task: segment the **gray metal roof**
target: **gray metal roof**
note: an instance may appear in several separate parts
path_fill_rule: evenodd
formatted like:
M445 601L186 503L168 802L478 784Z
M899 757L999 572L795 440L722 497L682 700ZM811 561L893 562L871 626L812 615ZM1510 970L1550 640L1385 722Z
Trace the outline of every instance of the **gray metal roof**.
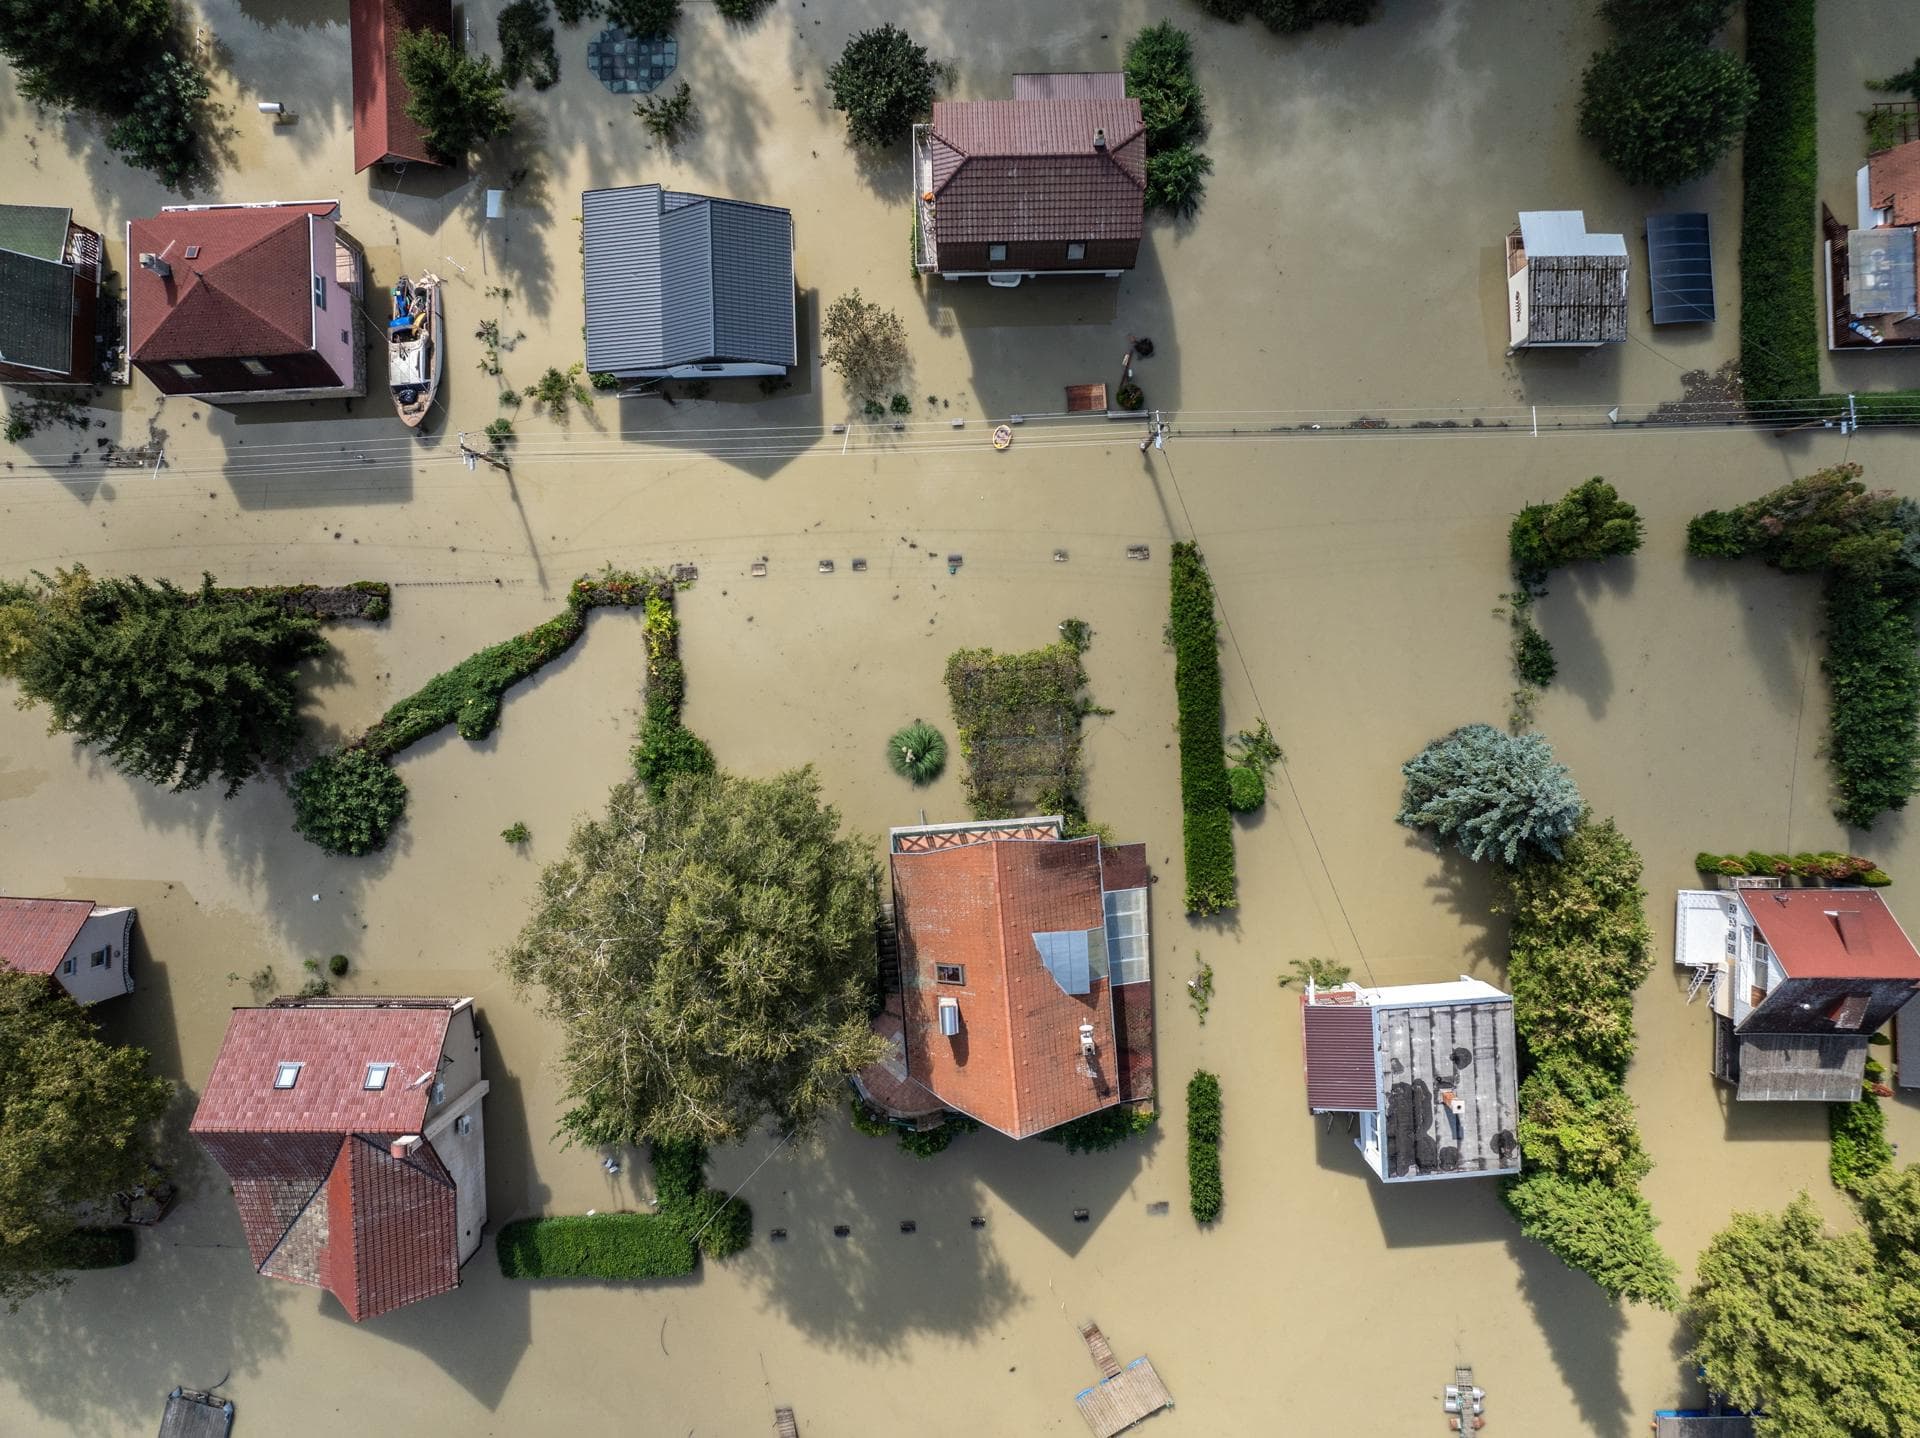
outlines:
M657 184L587 191L582 195L588 370L632 376L691 364L737 362L790 366L797 360L791 212L784 209L665 190Z
M1517 1171L1520 1161L1517 1134L1517 1052L1511 998L1406 1006L1383 1003L1374 1008L1378 1089L1386 1101L1382 1118L1388 1179ZM1457 1097L1461 1111L1456 1113L1444 1103L1447 1094Z
M1738 1034L1738 1100L1850 1102L1860 1098L1868 1047L1868 1036L1794 1033Z
M0 248L0 362L63 374L72 368L72 328L74 313L74 272L62 263Z
M1751 1418L1743 1415L1725 1414L1715 1415L1667 1412L1656 1415L1655 1438L1752 1438L1755 1432Z
M1523 244L1530 258L1542 256L1627 256L1624 236L1617 234L1594 234L1586 231L1583 210L1520 212L1518 216Z
M0 248L40 259L59 262L64 256L72 210L60 207L0 204Z

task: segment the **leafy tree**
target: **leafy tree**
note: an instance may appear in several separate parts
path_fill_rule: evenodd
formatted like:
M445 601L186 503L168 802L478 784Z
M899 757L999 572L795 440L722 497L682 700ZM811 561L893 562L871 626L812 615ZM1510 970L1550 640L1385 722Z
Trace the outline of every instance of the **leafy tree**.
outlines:
M1879 1275L1887 1286L1889 1302L1896 1321L1909 1334L1920 1335L1920 1163L1899 1168L1887 1167L1863 1180L1851 1195L1878 1256Z
M1149 154L1146 161L1146 185L1144 202L1148 209L1159 209L1183 218L1191 218L1197 211L1205 190L1205 176L1213 170L1210 156L1187 145L1182 145L1168 151Z
M0 0L0 51L17 71L22 96L38 103L124 114L141 95L151 57L170 48L175 20L168 0Z
M470 56L455 48L449 37L429 30L402 31L393 50L398 70L409 91L406 114L422 127L427 152L440 163L460 166L474 148L506 132L513 124L513 113L505 98L506 80L489 56Z
M146 1072L148 1055L141 1049L103 1044L84 1011L46 977L0 969L0 1294L11 1310L30 1295L62 1283L63 1249L77 1229L76 1210L80 1205L105 1202L146 1177L152 1128L168 1107L173 1086Z
M1904 590L1920 587L1920 507L1885 490L1869 490L1861 479L1862 466L1845 462L1796 480L1730 511L1706 511L1689 522L1687 548L1696 557L1757 557L1786 572L1814 572L1831 569L1854 577L1893 581Z
M854 35L826 76L834 108L847 113L849 134L857 145L883 149L905 137L913 124L931 109L938 72L924 47L914 42L907 33L889 23Z
M833 301L822 323L823 359L838 370L855 396L873 396L887 391L910 362L904 325L897 313L864 300L857 288Z
M95 746L120 771L181 792L218 778L230 796L267 761L286 759L300 734L295 666L327 649L314 620L288 614L270 600L216 594L210 574L195 593L138 578L95 580L78 565L15 595L0 611L0 676L16 679L26 702L48 707L51 730Z
M1583 811L1582 801L1565 766L1555 763L1550 745L1538 734L1510 736L1484 724L1468 724L1437 740L1401 767L1407 781L1397 822L1412 828L1432 830L1439 839L1453 838L1458 848L1477 862L1493 854L1512 867L1535 853L1560 858L1562 840L1575 829Z
M1653 1236L1657 1223L1646 1200L1633 1187L1619 1187L1596 1180L1578 1180L1538 1169L1506 1184L1501 1197L1519 1223L1522 1233L1550 1250L1568 1266L1588 1274L1610 1297L1670 1310L1678 1305L1677 1267Z
M543 872L533 915L500 964L517 986L544 991L543 1010L564 1029L560 1065L570 1106L560 1126L571 1141L597 1145L652 1139L732 1140L770 1112L782 1125L804 1128L841 1103L847 1076L883 1052L867 1023L875 972L878 871L864 838L841 835L838 812L821 803L816 775L804 768L762 781L723 775L677 777L657 799L632 780L614 789L605 816L581 823L561 860Z
M1836 1187L1850 1194L1858 1193L1870 1177L1893 1167L1894 1153L1885 1135L1885 1116L1877 1096L1866 1094L1854 1101L1828 1104L1830 1139L1829 1172Z
M1597 476L1572 489L1556 503L1527 506L1514 517L1509 530L1510 557L1516 577L1523 582L1536 582L1551 570L1575 562L1632 554L1642 546L1645 526L1634 506L1620 499L1614 487Z
M670 147L694 122L695 109L690 87L685 81L680 81L670 96L650 95L635 101L634 112L650 135Z
M547 0L513 0L499 12L497 31L502 53L501 76L506 89L516 88L523 78L529 80L538 92L549 88L559 79L559 64L553 27L547 23L548 13Z
M1189 34L1164 20L1139 32L1127 46L1124 69L1127 95L1140 101L1149 152L1168 150L1202 138L1207 130L1202 94L1192 70L1192 49Z
M297 833L330 854L361 856L384 847L390 833L404 815L407 797L405 781L379 756L362 747L322 755L294 776L290 784Z
M1611 1184L1634 1185L1650 1171L1651 1163L1638 1136L1633 1105L1612 1074L1569 1053L1555 1053L1536 1067L1520 1087L1519 1141L1528 1165L1577 1181L1596 1180Z
M1684 40L1703 45L1710 41L1724 28L1732 8L1732 0L1603 0L1600 13L1622 34L1630 37L1661 36Z
M639 38L651 38L668 34L679 20L681 11L679 0L604 0L606 16L610 23Z
M161 54L147 73L146 84L127 115L118 120L107 133L107 144L130 164L154 172L168 187L183 188L203 167L199 139L203 105L210 93L207 77L191 61L176 53Z
M1706 174L1719 162L1740 135L1759 91L1752 72L1740 57L1690 41L1662 38L1625 41L1597 55L1584 73L1580 115L1581 134L1598 144L1602 157L1630 183L1669 188Z
M1779 1214L1741 1213L1709 1245L1699 1261L1687 1313L1695 1341L1692 1355L1704 1370L1707 1383L1742 1407L1766 1412L1754 1425L1763 1438L1839 1438L1920 1431L1920 1330L1904 1326L1873 1241L1890 1233L1829 1233L1810 1199L1804 1193Z

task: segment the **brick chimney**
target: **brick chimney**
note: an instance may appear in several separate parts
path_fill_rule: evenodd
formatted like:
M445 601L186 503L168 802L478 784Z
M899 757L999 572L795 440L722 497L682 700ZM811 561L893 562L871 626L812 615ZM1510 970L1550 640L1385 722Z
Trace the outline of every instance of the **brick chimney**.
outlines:
M422 1144L421 1136L413 1134L399 1136L389 1143L390 1156L399 1160L409 1160Z

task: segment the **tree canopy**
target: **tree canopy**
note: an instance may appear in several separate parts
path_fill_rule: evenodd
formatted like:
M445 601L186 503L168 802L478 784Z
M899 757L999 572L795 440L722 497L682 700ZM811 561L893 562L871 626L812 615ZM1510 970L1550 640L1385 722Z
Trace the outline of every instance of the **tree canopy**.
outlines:
M405 113L423 128L426 149L439 163L461 165L473 149L512 128L513 112L507 102L505 78L490 57L469 55L456 48L448 37L430 30L402 31L394 50L397 67L410 92Z
M295 666L327 649L314 620L288 614L269 600L215 592L210 574L196 592L138 578L95 579L79 565L32 585L0 587L0 676L17 680L26 703L47 706L51 730L95 746L121 772L183 792L217 779L231 795L266 762L289 756L300 733Z
M853 395L862 398L881 395L902 375L910 361L904 326L897 312L863 299L857 288L833 301L822 321L823 360L840 372Z
M173 1089L166 1080L148 1075L145 1051L102 1043L85 1012L48 978L0 968L0 1296L13 1308L27 1296L58 1284L62 1245L77 1228L76 1206L102 1202L140 1182L148 1170L150 1132L169 1104Z
M1713 168L1739 138L1759 89L1751 70L1739 56L1689 40L1662 36L1632 39L1596 55L1583 76L1580 121L1581 133L1598 144L1602 157L1631 184L1670 188L1703 175Z
M826 76L834 108L846 113L849 133L854 143L871 148L884 148L906 137L912 125L931 110L938 70L924 49L905 32L889 23L854 35Z
M614 789L605 816L580 824L563 858L542 873L533 915L500 964L517 985L544 991L543 1008L565 1031L560 1065L570 1105L560 1124L570 1140L593 1145L660 1139L717 1142L738 1138L769 1113L782 1125L801 1129L842 1103L847 1076L883 1052L867 1021L875 977L879 872L863 837L841 834L838 812L820 802L818 782L810 767L761 781L720 774L679 776L655 799L635 780Z
M1537 853L1558 859L1561 841L1572 832L1584 811L1580 795L1564 765L1555 763L1550 745L1538 734L1509 736L1485 724L1469 724L1437 740L1401 767L1406 783L1398 823L1454 840L1459 849L1477 862L1493 855L1512 866Z
M28 99L58 106L124 113L140 95L149 60L168 48L175 17L167 0L0 0L0 51L17 71L22 94Z
M1613 485L1597 476L1577 486L1555 503L1530 505L1522 509L1511 522L1509 534L1510 557L1516 577L1525 582L1537 582L1551 570L1575 562L1632 554L1641 547L1645 527L1634 505L1621 500Z

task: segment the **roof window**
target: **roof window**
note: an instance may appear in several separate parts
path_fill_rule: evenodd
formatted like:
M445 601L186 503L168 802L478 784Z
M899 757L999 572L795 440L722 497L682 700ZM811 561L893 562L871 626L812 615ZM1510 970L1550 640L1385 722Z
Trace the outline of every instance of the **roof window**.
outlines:
M277 1064L273 1087L279 1090L290 1090L294 1088L304 1064L299 1061L288 1061Z
M368 1063L366 1070L363 1088L367 1090L384 1090L389 1076L394 1064L384 1063Z

